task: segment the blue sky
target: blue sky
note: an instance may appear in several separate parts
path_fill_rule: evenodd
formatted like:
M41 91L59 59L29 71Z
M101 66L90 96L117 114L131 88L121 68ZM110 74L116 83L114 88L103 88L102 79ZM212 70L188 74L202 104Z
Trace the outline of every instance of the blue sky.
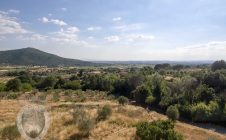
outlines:
M0 50L4 50L28 47L33 47L39 49L65 57L87 60L207 60L226 59L226 0L47 0L0 0Z

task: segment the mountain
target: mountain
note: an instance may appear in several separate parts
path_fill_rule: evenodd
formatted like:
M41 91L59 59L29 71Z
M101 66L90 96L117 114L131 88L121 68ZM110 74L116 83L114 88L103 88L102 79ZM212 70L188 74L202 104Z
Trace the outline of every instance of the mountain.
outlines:
M37 66L88 66L95 65L95 63L91 63L91 62L74 59L69 59L65 58L52 54L44 52L34 48L21 48L23 49L10 50L4 51L0 51L0 64L7 65L24 65L26 66L30 65Z

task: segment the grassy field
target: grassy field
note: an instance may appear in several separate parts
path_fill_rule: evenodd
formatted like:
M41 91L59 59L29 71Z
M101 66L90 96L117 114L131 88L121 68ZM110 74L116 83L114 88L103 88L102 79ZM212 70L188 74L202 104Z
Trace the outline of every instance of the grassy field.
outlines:
M80 96L75 97L73 98L78 98L77 101L68 101L64 98L70 94L61 93L58 91L59 93L58 100L54 99L54 93L50 93L46 96L44 104L49 111L50 115L51 121L50 127L47 134L44 139L47 140L68 140L81 139L80 137L78 128L74 124L69 122L72 120L72 112L74 108L79 107L83 107L84 109L91 118L96 118L98 109L99 109L105 105L109 105L112 109L112 114L107 120L99 122L95 126L91 131L89 136L87 138L81 138L83 139L93 139L97 140L106 139L111 140L115 139L120 140L127 140L136 139L136 130L135 126L138 122L145 121L152 121L160 119L163 120L167 119L167 117L154 111L148 111L141 107L136 106L132 105L127 105L123 106L118 104L114 99L109 100L107 96L102 93L95 93L95 97L91 92L83 101L79 101ZM221 134L210 130L205 129L181 122L177 121L175 126L175 130L182 134L187 140L226 140L226 135ZM23 100L26 96L24 95L18 98L21 100L0 100L0 130L7 126L14 124L18 113L23 106L29 102ZM41 93L37 93L36 96L40 96ZM22 137L17 139L22 140Z

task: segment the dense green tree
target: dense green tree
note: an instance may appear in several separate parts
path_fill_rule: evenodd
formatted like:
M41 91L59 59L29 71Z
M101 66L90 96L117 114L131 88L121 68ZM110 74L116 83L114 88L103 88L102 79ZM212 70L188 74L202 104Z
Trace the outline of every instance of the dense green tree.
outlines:
M81 84L80 81L76 80L72 81L68 81L64 84L63 88L68 89L76 90L81 88Z
M144 85L140 85L142 86L138 86L133 92L134 96L134 100L135 99L137 103L141 104L145 104L146 98L151 95L152 95L151 91L148 86Z
M212 64L211 69L213 71L215 71L221 69L226 69L226 62L223 60L218 60L220 61L216 61Z
M6 84L6 90L11 91L20 91L22 86L21 81L18 79L11 79L13 80L9 80Z
M39 89L53 89L57 81L58 80L54 77L50 76L48 77L47 77L40 82L37 86Z
M168 69L171 67L170 64L166 63L162 64L156 64L154 68L154 70Z

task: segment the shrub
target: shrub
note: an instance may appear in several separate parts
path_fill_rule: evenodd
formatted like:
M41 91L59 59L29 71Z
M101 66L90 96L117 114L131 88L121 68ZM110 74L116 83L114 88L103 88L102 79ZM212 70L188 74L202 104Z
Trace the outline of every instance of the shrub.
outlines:
M78 128L81 132L83 135L89 135L90 131L94 128L94 124L95 124L93 119L92 119L88 117L85 117L81 119L78 123Z
M31 91L32 89L32 88L31 84L25 83L23 84L22 85L22 91L27 92L27 91Z
M97 119L98 121L105 120L111 115L112 111L111 107L109 105L105 105L102 109L98 110L98 114Z
M167 121L163 121L147 122L143 122L139 123L136 127L136 134L140 139L145 140L182 140L183 138L182 136L173 130L174 126L174 123L168 120Z
M126 105L124 104L128 104L129 101L127 97L122 96L121 95L118 99L119 104Z
M20 93L10 92L9 94L8 92L7 99L17 99L19 97Z
M13 80L9 80L6 84L6 89L9 91L20 91L21 89L21 85L22 87L21 81L18 79L11 79Z
M0 92L5 91L6 87L4 83L0 83Z
M51 89L55 86L55 85L57 81L58 80L54 77L49 76L51 77L47 77L43 80L37 85L37 88L42 89L46 89L44 90Z
M75 125L76 124L82 120L82 119L86 117L86 113L84 109L85 108L75 108L73 111L72 115L73 119L72 121Z
M1 135L2 139L7 140L7 139L10 140L14 140L19 138L20 136L20 134L18 130L16 125L12 125L4 127L1 133Z
M192 116L192 120L195 121L205 121L203 122L207 121L210 115L210 111L208 106L206 104L202 103L198 103L197 105L192 106L192 113L191 111Z
M81 85L79 81L75 80L76 81L69 81L65 83L64 87L65 89L69 89L76 90L81 88Z
M149 105L153 103L155 99L154 97L150 95L150 96L147 97L145 101L145 103L147 103Z
M60 101L60 96L58 92L54 92L56 93L53 93L53 101L55 102Z
M72 114L73 118L72 123L77 124L78 128L81 132L82 134L86 136L86 135L90 134L89 133L93 128L95 123L94 120L87 116L86 112L85 112L84 108L80 108L82 107L78 108L76 107L73 112Z
M172 105L168 107L166 113L166 114L168 117L169 118L174 121L178 119L179 117L179 112L177 107L176 106L172 106Z

